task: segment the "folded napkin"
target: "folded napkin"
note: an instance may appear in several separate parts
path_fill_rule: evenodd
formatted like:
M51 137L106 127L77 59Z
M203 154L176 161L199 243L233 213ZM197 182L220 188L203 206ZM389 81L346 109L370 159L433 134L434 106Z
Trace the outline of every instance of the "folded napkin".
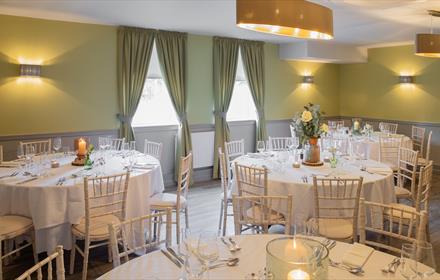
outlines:
M369 172L374 173L382 175L387 175L391 173L392 173L391 169L386 167L368 167L366 168L367 172Z
M363 266L371 254L373 253L374 249L368 246L358 243L354 243L348 251L343 255L342 259L342 263L352 267L363 267Z

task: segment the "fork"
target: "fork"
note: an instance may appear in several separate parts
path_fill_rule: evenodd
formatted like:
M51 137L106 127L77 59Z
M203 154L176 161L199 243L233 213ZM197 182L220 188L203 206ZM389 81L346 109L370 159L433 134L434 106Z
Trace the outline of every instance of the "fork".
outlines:
M56 185L57 185L61 186L66 180L66 178L64 177L60 177L57 182Z
M19 171L15 171L10 174L2 176L0 178L1 179L9 177L14 177L18 175L19 173Z

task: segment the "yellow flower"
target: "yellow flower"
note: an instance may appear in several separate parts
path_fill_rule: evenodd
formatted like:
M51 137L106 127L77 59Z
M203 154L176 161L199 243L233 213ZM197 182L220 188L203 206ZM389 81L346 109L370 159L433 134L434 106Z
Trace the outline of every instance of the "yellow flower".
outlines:
M323 133L328 133L329 129L329 128L327 124L322 124L321 127L321 131L325 132Z
M303 111L301 118L303 122L308 122L312 120L313 118L312 114L311 112L306 110L307 111Z

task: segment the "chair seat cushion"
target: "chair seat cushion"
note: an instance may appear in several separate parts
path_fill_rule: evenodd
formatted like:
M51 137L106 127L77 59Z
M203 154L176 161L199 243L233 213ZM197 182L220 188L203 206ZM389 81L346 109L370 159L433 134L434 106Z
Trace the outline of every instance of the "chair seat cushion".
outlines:
M319 230L319 234L326 237L330 239L348 239L352 238L353 232L353 224L351 220L345 219L339 219L319 218L318 221Z
M169 207L174 208L176 208L177 204L177 196L176 194L164 193L160 193L151 197L150 204L152 209L160 209ZM185 198L182 196L180 196L180 206L181 208L185 208L187 203Z
M411 192L407 189L403 187L401 187L395 186L394 190L395 190L396 197L399 198L410 198L411 196Z
M90 223L90 237L94 239L107 239L109 236L108 225L112 223L116 225L120 224L120 220L117 216L109 214L109 215L100 216L100 217L91 218ZM85 218L82 218L79 224L72 225L72 230L76 236L85 236L86 232Z
M250 219L260 224L266 223L270 222L267 220L263 218L265 218L263 215L261 206L254 206L246 210L246 216ZM268 217L270 221L279 221L284 219L284 216L276 211L270 210L270 216Z
M0 216L0 236L5 239L7 239L15 237L24 233L30 229L32 228L33 224L31 219L21 216L11 215L7 215L5 216Z
M396 209L394 209L386 208L384 212L385 215L388 216L392 216L398 218L400 218L401 214L403 219L412 219L416 217L410 213L412 212L416 212L415 208L414 207L403 204L397 203L392 203L390 204L389 205ZM402 210L407 211L409 212L402 212L398 210Z

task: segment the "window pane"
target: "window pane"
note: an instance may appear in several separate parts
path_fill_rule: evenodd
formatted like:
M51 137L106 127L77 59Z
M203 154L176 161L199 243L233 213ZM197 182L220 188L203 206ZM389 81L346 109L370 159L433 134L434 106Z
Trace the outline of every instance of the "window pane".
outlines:
M257 120L257 115L255 107L247 81L235 81L234 88L229 109L227 115L227 121Z

